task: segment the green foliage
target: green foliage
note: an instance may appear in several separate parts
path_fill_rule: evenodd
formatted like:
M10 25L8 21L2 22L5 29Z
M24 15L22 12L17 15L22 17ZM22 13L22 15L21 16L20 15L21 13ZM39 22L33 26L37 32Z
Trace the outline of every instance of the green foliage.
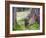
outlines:
M37 30L41 28L39 28L40 26L36 21L35 23L29 26L26 27L30 30Z
M41 29L38 27L40 27L38 23L36 21L35 23L29 26L25 27L25 25L20 25L18 24L16 25L14 30L17 31L15 30L20 30L18 31L23 30L28 30L26 29L31 30L36 30Z
M24 30L25 28L25 26L23 25L16 24L14 30Z

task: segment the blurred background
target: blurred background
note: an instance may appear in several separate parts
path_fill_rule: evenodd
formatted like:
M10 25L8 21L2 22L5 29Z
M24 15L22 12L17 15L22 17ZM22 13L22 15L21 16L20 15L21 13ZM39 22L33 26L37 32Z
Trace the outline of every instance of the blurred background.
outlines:
M23 7L25 8L21 7L13 7L12 12L13 10L12 14L13 12L12 20L13 18L13 26L12 24L13 28L13 32L14 31L20 30L18 31L25 30L39 30L40 28L40 8L29 8Z

